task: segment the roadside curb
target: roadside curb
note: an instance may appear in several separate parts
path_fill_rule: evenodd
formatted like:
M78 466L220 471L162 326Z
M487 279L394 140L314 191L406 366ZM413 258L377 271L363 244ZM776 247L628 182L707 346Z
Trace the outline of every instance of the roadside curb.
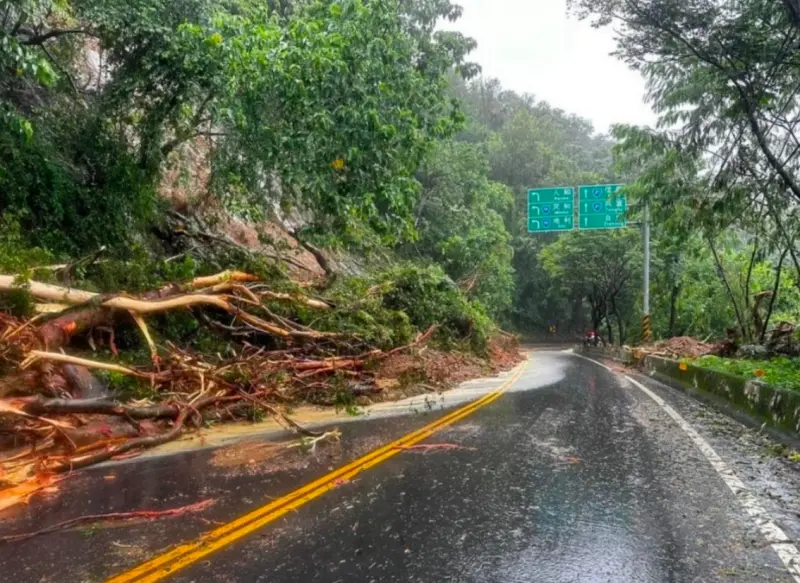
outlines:
M596 348L578 347L575 351L585 355L610 359L628 366L633 366L650 377L719 409L724 413L749 426L759 427L766 422L780 440L788 438L795 443L800 437L800 393L767 384L757 380L750 380L727 373L698 367L689 362L642 354L628 347L612 347Z
M297 412L297 418L306 429L316 430L355 422L386 418L436 413L455 408L490 393L510 379L525 366L527 361L522 361L513 367L494 375L469 380L449 389L435 393L423 393L395 401L386 401L360 408L360 415L354 416L329 408L307 407ZM258 423L220 425L215 429L186 434L179 439L145 451L138 456L127 459L103 462L95 467L105 467L135 463L148 459L161 458L193 451L210 450L248 441L269 441L297 438L296 434L284 427L272 418Z

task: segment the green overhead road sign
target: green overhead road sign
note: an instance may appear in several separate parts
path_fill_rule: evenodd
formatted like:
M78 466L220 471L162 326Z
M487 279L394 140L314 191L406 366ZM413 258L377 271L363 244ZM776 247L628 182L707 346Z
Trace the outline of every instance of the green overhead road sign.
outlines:
M580 230L614 229L627 227L624 216L627 211L627 200L624 195L617 193L625 185L615 184L607 184L603 185L593 185L579 186L579 221L578 226Z
M532 189L528 191L528 231L532 233L559 231L568 231L573 229L574 197L574 187L557 187L555 188L544 188Z

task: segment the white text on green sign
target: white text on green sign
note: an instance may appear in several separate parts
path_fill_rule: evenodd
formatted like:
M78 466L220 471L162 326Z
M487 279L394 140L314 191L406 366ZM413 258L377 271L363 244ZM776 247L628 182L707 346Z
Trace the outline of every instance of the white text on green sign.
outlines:
M623 228L627 225L624 216L627 211L627 199L618 191L625 185L613 184L604 185L588 185L579 187L579 229L584 230Z
M570 187L556 187L554 188L546 188L532 189L528 191L528 228L529 232L565 231L573 229L574 195L574 189Z

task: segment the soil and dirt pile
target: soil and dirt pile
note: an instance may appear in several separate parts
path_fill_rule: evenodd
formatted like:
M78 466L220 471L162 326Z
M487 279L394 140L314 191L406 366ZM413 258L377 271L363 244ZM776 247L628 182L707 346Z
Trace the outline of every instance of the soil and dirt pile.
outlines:
M693 359L708 355L753 359L761 359L776 355L797 356L800 351L800 344L797 340L796 326L789 322L780 322L765 334L764 344L742 344L740 335L735 328L730 328L726 337L713 344L706 343L690 337L677 337L657 342L650 346L640 347L639 350L649 354L664 356L671 358L689 358Z
M641 348L641 350L649 354L664 356L671 358L697 358L711 353L715 350L715 346L690 337L675 337L670 339L657 342L650 346Z

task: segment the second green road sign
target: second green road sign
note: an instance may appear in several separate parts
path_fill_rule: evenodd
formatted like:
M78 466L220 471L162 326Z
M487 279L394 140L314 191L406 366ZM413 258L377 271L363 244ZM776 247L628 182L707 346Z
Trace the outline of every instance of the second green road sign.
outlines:
M613 184L597 185L579 186L579 221L578 226L580 230L590 230L623 228L627 225L624 216L627 211L627 201L624 195L616 193L625 185Z
M528 191L528 231L532 233L537 232L568 231L573 229L574 195L574 187L557 187L555 188L544 188L532 189Z

